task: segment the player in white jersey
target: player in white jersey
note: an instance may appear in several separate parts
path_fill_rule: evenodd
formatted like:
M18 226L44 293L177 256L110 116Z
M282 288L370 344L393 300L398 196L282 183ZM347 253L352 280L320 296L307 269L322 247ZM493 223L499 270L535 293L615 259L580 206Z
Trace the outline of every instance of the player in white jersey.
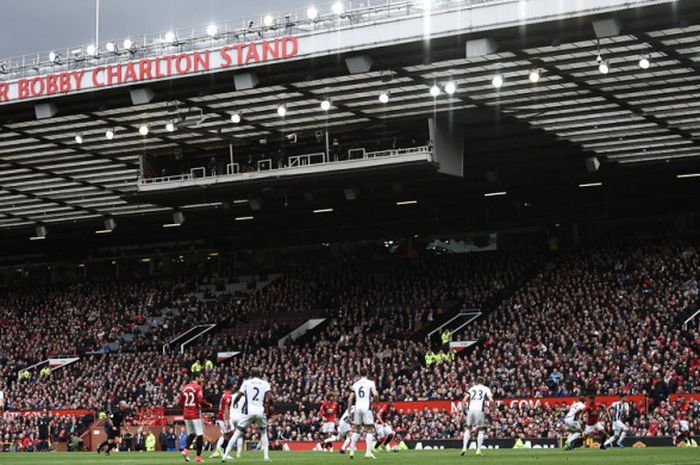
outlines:
M477 383L469 389L463 401L463 411L467 408L466 419L466 426L463 439L463 448L460 455L464 455L468 448L473 429L477 429L477 442L476 455L481 455L481 451L484 439L485 419L484 404L487 403L487 407L491 408L493 405L493 396L491 390L483 384L483 379L478 377Z
M236 431L231 439L236 444L246 428L256 423L261 435L261 446L263 453L265 462L269 462L269 440L267 430L267 413L272 402L272 395L270 383L260 378L261 373L259 368L255 367L250 370L251 377L243 382L233 400L234 405L239 402L243 397L242 416L236 427ZM222 462L231 458L226 454L222 459ZM237 455L241 454L241 448L239 445Z
M366 453L365 457L372 459L377 458L372 454L373 446L373 437L372 430L374 427L374 418L372 410L372 399L378 397L378 393L374 381L367 379L368 371L365 367L360 370L360 378L352 386L352 391L348 400L348 406L355 406L353 418L354 431L352 435L349 457L353 458L361 432L364 428L366 435Z
M243 398L237 401L239 402L233 402L233 397L230 406L229 419L231 431L235 431L243 416L242 409L244 402ZM230 458L230 454L235 446L237 452L235 457L240 458L243 444L243 437L241 434L234 443L233 437L229 438L225 451L225 453L221 456Z
M628 428L625 422L630 413L630 407L626 395L622 395L619 401L614 402L609 406L609 411L612 421L613 434L608 438L604 444L605 447L610 447L615 441L619 448L624 448L623 441L627 434Z
M354 415L355 410L355 406L350 406L343 414L339 420L338 427L338 438L339 440L345 437L345 439L342 446L339 453L344 454L351 442L352 436L351 434L352 428L351 422Z
M568 450L572 448L575 441L581 436L583 429L580 419L582 412L586 409L585 399L582 395L578 401L573 402L564 418L563 422L567 429L569 435L564 445L564 449Z

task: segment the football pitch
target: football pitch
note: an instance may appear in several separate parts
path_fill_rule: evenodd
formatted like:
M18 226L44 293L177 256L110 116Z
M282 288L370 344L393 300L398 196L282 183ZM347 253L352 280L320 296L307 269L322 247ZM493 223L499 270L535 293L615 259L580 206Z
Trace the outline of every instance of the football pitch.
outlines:
M696 449L679 449L669 448L617 449L609 450L581 449L570 452L559 450L488 450L480 457L475 456L473 451L460 458L458 450L428 451L404 451L397 453L379 453L376 460L371 461L364 459L364 453L359 453L352 462L348 456L335 453L313 452L271 452L272 463L301 465L367 463L394 465L425 465L429 464L460 465L468 464L503 465L515 464L566 465L640 465L700 465L700 451ZM0 453L0 464L33 465L55 464L60 465L87 465L96 464L117 465L121 464L146 465L185 464L183 458L178 453L153 452L151 453L118 453L107 456L88 453ZM263 464L262 455L258 452L246 452L241 459L226 462L232 464ZM219 459L205 459L203 463L216 464L221 463Z

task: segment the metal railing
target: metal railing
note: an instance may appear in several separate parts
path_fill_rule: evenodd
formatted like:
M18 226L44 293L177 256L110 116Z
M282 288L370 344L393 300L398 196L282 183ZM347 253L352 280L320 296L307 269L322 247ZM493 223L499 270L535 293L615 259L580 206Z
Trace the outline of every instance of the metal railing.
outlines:
M9 80L75 69L87 68L103 64L116 63L173 53L179 53L217 47L233 42L243 42L266 39L288 35L300 36L370 23L424 14L426 2L430 3L430 12L434 13L469 5L500 2L504 0L342 0L343 10L341 14L334 13L331 5L317 8L317 17L312 18L307 9L265 14L226 21L213 25L204 25L164 32L151 33L62 49L56 49L19 56L0 59L0 80ZM131 46L126 49L126 41L131 41Z
M407 148L372 151L368 152L363 148L349 149L347 159L331 159L323 152L318 152L292 156L288 157L288 164L284 166L275 166L271 158L266 158L258 161L256 172L273 172L279 170L286 170L302 168L310 166L330 166L342 164L350 164L362 161L383 158L416 155L428 155L432 153L432 146L420 146ZM220 175L215 172L209 175L204 167L192 168L189 173L178 175L145 178L140 177L138 181L139 185L167 183L180 183L198 179L224 177L228 178L237 177L244 177L246 173L240 171L238 163L228 163L225 174Z

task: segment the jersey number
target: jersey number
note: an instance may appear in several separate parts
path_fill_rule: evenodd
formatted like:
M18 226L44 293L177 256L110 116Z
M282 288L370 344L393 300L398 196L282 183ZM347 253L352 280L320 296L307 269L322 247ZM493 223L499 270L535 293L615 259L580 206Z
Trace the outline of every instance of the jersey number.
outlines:
M363 398L365 397L365 393L363 387L360 387L358 391L358 396L359 398Z
M476 390L473 392L477 395L474 398L474 400L478 400L479 401L483 399L484 395L482 390Z
M260 389L256 387L253 387L253 389L255 392L254 396L252 397L252 401L258 401L258 398L260 393Z
M188 392L184 392L185 401L184 403L185 407L195 407L195 395L193 392L187 391Z

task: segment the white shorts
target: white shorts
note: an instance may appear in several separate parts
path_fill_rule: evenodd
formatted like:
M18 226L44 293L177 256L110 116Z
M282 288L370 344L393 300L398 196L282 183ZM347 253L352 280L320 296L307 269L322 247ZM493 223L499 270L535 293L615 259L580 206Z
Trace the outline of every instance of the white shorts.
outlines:
M338 427L338 431L339 435L343 435L349 433L352 429L352 428L351 424L345 421L340 421Z
M582 431L582 427L580 422L574 419L568 419L564 418L564 423L566 427L569 432L580 432Z
M681 432L685 432L689 431L689 422L686 420L680 420L679 423L680 428Z
M374 417L373 412L369 409L364 409L356 408L353 418L353 424L357 426L361 425L370 426L374 425Z
M602 422L599 422L593 425L586 425L584 432L585 436L593 433L597 431L602 431L606 430Z
M326 434L334 433L335 431L335 423L333 422L325 422L322 424L321 431L323 433L328 433Z
M393 429L390 424L386 423L382 424L375 424L376 434L378 438L383 438L393 433Z
M243 415L239 422L237 423L236 428L241 431L245 430L247 428L253 424L257 425L258 429L264 430L268 427L266 416L263 414L250 414L248 415Z
M203 436L203 424L201 418L199 419L194 419L190 420L186 419L185 422L186 430L188 434L194 434L198 436Z
M230 433L233 430L232 425L229 421L223 420L217 420L216 423L219 428L222 435Z
M483 411L468 411L466 424L468 426L485 427L485 419Z
M623 432L628 430L628 428L622 421L618 420L612 423L612 426L614 434L618 435Z

